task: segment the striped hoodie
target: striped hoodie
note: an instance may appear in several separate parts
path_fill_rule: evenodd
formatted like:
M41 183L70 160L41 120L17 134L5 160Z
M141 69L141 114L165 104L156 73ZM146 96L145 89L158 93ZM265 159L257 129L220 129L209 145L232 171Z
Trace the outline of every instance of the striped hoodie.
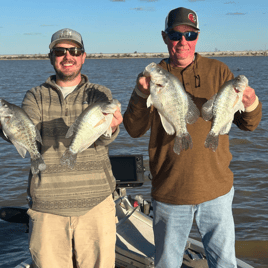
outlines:
M119 129L109 138L102 136L93 145L83 152L78 154L76 164L73 170L60 164L60 159L62 155L71 142L72 137L67 139L65 137L69 127L73 124L75 120L88 105L103 100L111 100L112 96L111 91L107 88L97 84L93 84L89 82L87 76L83 75L80 83L73 92L64 98L61 91L56 84L56 76L49 77L45 83L28 91L23 100L22 107L32 120L39 130L42 137L42 145L40 145L40 151L47 166L45 170L36 175L29 174L28 188L27 192L31 199L31 208L37 211L64 216L78 216L82 215L101 202L111 194L115 187L115 180L112 173L108 152L108 145L118 136Z

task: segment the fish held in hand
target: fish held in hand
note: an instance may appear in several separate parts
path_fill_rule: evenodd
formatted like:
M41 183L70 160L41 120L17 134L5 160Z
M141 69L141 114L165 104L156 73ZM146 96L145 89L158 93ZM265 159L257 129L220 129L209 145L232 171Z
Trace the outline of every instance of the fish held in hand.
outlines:
M70 168L73 169L77 158L77 154L84 151L89 147L102 135L109 137L113 134L110 125L112 121L114 112L116 111L118 107L121 109L121 105L119 101L115 99L111 102L100 102L94 103L88 106L79 116L69 129L66 135L66 139L74 136L69 147L62 156L60 161L61 165L66 165Z
M171 135L176 134L173 151L177 154L180 154L182 150L186 150L193 147L192 139L187 129L187 124L194 124L200 115L199 110L194 103L190 95L185 90L179 79L155 63L150 63L145 69L143 73L146 76L151 78L150 83L150 94L147 100L147 107L154 106L157 110L159 114L163 128L164 128L167 134Z
M41 171L43 171L47 168L41 155L38 150L36 140L42 144L42 139L39 132L36 128L32 121L28 116L23 109L0 98L0 120L3 133L8 140L14 145L20 155L24 158L28 150L31 158L31 171L33 174L37 174Z
M205 147L211 149L214 153L218 147L219 135L228 134L231 128L234 115L237 111L241 112L245 110L244 105L242 101L243 93L245 89L248 85L248 79L244 75L240 75L235 78L223 84L218 93L205 103L202 108L202 116L204 120L208 121L212 119L212 127L206 139L205 143Z

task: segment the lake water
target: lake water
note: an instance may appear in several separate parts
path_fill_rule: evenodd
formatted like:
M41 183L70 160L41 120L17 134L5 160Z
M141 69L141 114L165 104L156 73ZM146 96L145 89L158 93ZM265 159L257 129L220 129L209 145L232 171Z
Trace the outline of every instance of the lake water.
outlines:
M248 77L250 86L254 88L263 104L263 115L261 123L254 132L244 132L233 126L230 133L230 143L233 159L230 167L235 176L235 194L233 208L236 227L236 241L237 256L255 267L268 267L268 156L268 85L268 57L224 57L218 59L226 63L235 75L243 74ZM83 67L83 73L88 75L90 81L104 85L111 89L114 97L122 103L122 113L124 113L135 84L136 77L149 63L154 62L158 63L160 59L98 59L86 61ZM44 82L48 76L54 74L53 68L48 60L0 61L0 97L19 106L27 90ZM26 204L26 187L30 160L29 157L22 159L13 146L0 139L0 206L22 206ZM11 224L0 220L0 267L7 268L13 267L29 256L25 227L18 224ZM148 175L148 150L149 133L138 139L132 139L121 124L121 131L118 137L110 147L110 155L142 154L144 158L144 164ZM150 181L146 181L141 188L128 190L129 194L134 195L138 193L143 195L146 199L150 199ZM190 237L200 239L199 235L194 224Z

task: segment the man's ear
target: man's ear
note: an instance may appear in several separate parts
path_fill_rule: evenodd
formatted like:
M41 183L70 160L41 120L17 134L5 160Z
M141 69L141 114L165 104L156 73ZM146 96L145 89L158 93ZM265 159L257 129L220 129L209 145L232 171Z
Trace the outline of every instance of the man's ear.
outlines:
M83 54L83 60L82 64L84 64L85 60L87 55L85 51Z
M53 66L52 56L53 57L52 53L50 52L49 51L48 56L50 60L50 62Z
M166 45L168 44L168 34L167 36L166 32L163 31L161 32L163 40Z

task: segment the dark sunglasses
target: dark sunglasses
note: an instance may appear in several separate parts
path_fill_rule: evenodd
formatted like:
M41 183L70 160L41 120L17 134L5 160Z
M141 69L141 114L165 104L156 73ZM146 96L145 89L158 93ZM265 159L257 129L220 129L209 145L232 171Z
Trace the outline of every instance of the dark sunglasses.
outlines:
M56 57L60 57L65 55L67 52L68 50L71 56L76 56L76 57L81 55L85 51L81 48L73 47L69 48L58 47L54 48L53 47L52 51Z
M179 41L183 38L181 37L184 36L187 42L188 41L193 41L197 39L198 33L199 32L192 32L194 31L187 32L183 32L185 33L175 31L171 31L167 33L168 36L170 40L175 41Z

